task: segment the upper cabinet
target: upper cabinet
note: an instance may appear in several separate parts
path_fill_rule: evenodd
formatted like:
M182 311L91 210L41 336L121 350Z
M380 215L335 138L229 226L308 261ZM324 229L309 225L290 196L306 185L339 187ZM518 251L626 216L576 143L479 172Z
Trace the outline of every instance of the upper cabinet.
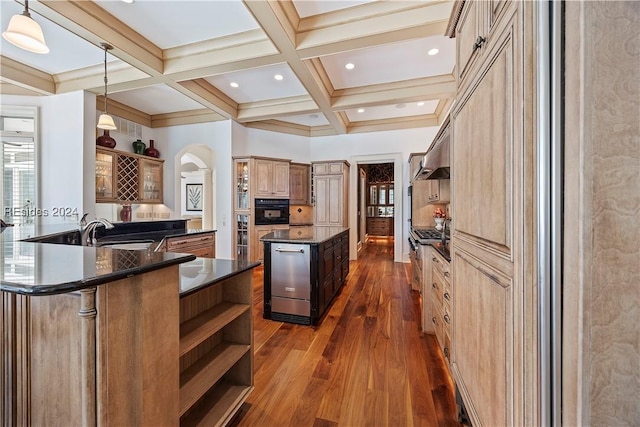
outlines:
M96 148L96 203L146 203L153 204L163 203L163 165L164 161L140 155L106 148Z
M476 60L486 48L488 41L493 35L494 26L497 21L499 16L507 2L503 0L490 0L488 1L474 1L466 2L463 8L459 11L453 10L460 15L457 20L452 19L450 25L457 22L456 26L447 30L448 34L455 36L457 48L456 51L458 86L462 85L477 61Z
M424 152L420 153L411 153L408 160L409 166L409 180L412 185L416 175L420 169L420 163L423 158L425 154Z
M315 216L314 225L319 226L348 226L348 203L349 163L345 161L329 162L313 163L313 187L315 204L314 213Z
M289 191L290 205L309 205L311 201L310 192L310 165L307 164L291 163L289 170Z
M269 159L254 158L255 184L255 196L267 198L289 198L289 161L285 161Z

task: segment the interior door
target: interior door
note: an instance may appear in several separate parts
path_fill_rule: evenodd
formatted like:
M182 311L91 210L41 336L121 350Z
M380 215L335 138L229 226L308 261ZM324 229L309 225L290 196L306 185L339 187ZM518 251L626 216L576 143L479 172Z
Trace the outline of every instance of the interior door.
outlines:
M358 251L362 248L365 240L366 232L366 217L364 214L366 207L366 172L360 167L359 172L358 199L358 219L357 226L358 238L357 247Z

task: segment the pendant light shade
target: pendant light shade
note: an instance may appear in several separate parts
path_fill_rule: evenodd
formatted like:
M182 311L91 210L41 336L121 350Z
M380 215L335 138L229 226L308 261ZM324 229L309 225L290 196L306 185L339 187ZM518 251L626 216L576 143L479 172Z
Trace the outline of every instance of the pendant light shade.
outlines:
M105 113L104 113L99 116L99 120L97 126L99 129L108 130L117 130L117 127L115 125L113 118L109 115Z
M105 130L116 130L117 128L112 117L107 113L107 84L108 80L107 75L107 51L113 47L106 43L101 43L101 45L104 50L104 113L100 115L98 121L97 128Z
M42 54L48 53L49 49L46 45L41 27L36 21L32 19L28 9L28 0L25 0L25 9L22 14L13 16L10 21L6 31L2 33L3 38L20 48L32 52Z

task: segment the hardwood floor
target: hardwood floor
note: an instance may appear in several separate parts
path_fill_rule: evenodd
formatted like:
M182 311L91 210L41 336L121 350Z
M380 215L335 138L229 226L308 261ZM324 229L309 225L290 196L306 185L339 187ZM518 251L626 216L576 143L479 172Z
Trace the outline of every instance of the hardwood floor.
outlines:
M421 335L419 325L419 294L410 290L408 264L393 262L393 242L385 239L368 242L360 259L351 262L347 283L318 328L271 321L262 318L262 268L256 268L254 275L254 304L255 388L236 420L237 426L315 426L457 426L452 383L434 335Z

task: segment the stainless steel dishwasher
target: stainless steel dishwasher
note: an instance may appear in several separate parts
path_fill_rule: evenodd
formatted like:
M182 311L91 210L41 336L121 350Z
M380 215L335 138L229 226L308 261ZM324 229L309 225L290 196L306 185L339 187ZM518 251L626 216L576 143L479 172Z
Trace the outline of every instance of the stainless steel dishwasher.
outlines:
M311 313L311 306L310 245L306 244L273 243L270 250L271 260L271 312L309 317Z

